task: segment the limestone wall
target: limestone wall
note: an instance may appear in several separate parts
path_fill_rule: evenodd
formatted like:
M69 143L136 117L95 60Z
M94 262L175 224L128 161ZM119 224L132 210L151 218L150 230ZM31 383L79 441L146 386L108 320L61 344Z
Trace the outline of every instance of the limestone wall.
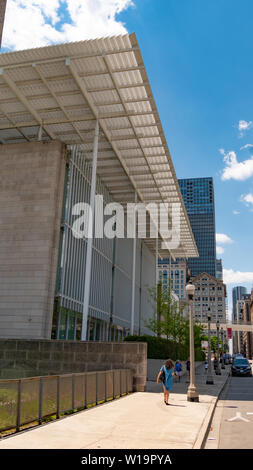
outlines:
M59 140L47 143L33 142L4 145L0 145L0 298L0 338L51 338L51 330L58 251L65 170L65 147Z
M134 391L145 391L147 374L147 343L127 342L120 343L106 342L84 342L57 340L6 340L0 339L0 378L19 378L33 376L83 372L126 368L130 368L133 372L133 381Z

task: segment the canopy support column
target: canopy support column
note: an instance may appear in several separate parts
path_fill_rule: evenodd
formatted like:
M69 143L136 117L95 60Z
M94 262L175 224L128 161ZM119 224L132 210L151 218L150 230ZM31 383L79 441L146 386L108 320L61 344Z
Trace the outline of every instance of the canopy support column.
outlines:
M83 306L82 327L81 340L86 342L87 338L87 326L89 306L90 290L91 271L92 253L93 236L94 218L94 208L95 198L96 182L97 162L98 146L99 128L99 124L96 120L95 131L93 150L92 173L90 196L90 211L88 215L88 231L87 248L86 255L85 278L84 297Z
M135 288L136 268L136 235L137 237L136 228L136 209L134 209L134 214L133 218L134 228L133 249L133 253L132 274L132 292L131 313L131 321L130 334L133 335L134 333L134 321L135 301ZM135 205L137 202L137 193L135 193Z

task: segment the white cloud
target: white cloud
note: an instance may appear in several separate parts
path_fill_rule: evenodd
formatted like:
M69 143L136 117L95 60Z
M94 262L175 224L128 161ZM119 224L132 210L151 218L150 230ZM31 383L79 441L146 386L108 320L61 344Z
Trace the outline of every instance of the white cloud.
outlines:
M235 215L239 215L241 213L239 211L235 210L233 210L233 214Z
M238 162L236 154L233 150L226 153L224 149L219 149L220 153L224 156L225 168L223 169L221 179L224 180L228 180L232 179L240 181L250 178L253 174L253 156L249 159L242 162Z
M221 246L216 246L216 253L220 255L224 253L224 248L220 247Z
M253 147L253 144L247 144L243 146L239 149L241 150L251 148Z
M244 195L241 196L241 200L248 204L253 204L253 194L249 193L250 194Z
M243 137L245 131L247 131L252 127L253 123L252 121L246 122L248 121L243 120L239 120L238 127L239 132L240 130L240 137Z
M132 0L8 0L7 4L5 24L3 34L3 42L2 46L13 50L18 50L48 45L56 43L68 42L88 39L106 36L125 34L127 31L123 23L117 20L117 15L134 4ZM60 24L63 4L68 13L68 18L65 23Z
M239 120L238 126L238 130L243 131L248 130L252 127L253 123L252 121L246 122L248 121L243 120Z
M237 284L239 285L245 283L253 283L253 272L247 272L235 271L232 269L225 269L224 267L223 272L223 279L225 284Z
M228 235L224 234L218 234L217 232L216 237L216 242L220 244L232 243L233 241Z
M253 212L253 194L249 193L245 195L241 195L240 200L242 201L240 202L246 203L244 204L248 207L251 207L250 211Z

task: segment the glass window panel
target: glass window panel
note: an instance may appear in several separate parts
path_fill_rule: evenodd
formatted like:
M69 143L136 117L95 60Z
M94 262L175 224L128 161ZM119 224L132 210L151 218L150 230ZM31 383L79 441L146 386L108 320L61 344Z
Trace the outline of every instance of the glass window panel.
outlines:
M60 314L60 320L59 335L59 339L66 339L66 335L67 319L67 313L65 311L61 311Z

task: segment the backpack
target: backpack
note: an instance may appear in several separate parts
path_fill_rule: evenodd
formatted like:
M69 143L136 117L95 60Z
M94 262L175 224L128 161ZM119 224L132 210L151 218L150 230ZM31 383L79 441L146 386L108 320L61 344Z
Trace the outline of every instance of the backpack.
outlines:
M165 373L164 369L163 369L159 378L159 381L164 382L165 380Z

